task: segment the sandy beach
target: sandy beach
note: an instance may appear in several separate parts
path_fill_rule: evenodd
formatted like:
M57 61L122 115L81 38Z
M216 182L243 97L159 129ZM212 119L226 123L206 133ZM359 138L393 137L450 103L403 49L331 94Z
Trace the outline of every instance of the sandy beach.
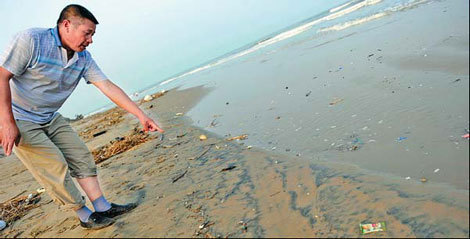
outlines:
M164 135L140 132L138 119L116 108L72 122L74 128L94 154L98 164L99 178L107 198L114 203L138 202L139 206L128 214L118 217L116 223L108 228L92 231L81 228L73 212L61 212L45 192L31 209L8 221L8 226L0 232L1 237L233 237L462 237L469 238L469 140L460 136L468 133L469 117L469 60L468 1L431 1L342 31L323 31L320 35L299 37L216 67L209 71L191 75L177 83L165 85L166 93L152 92L154 98L148 102L139 101L140 106L160 123L166 131ZM0 156L0 200L4 209L8 200L33 194L40 186L15 156ZM358 224L386 222L386 231L362 235Z

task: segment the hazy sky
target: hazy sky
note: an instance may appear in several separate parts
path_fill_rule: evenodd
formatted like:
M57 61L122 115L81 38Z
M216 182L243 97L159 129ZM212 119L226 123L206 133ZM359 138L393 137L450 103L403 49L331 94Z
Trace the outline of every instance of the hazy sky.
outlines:
M87 7L99 21L93 43L88 49L107 76L121 87L129 94L157 83L171 76L250 43L272 33L310 17L341 3L346 0L227 0L158 0L119 1L103 0L98 1L32 0L0 0L0 20L1 24L0 47L2 52L11 38L16 32L32 27L53 27L61 10L68 4L77 3ZM60 111L65 115L71 117L78 113L87 113L110 102L92 86L82 82Z

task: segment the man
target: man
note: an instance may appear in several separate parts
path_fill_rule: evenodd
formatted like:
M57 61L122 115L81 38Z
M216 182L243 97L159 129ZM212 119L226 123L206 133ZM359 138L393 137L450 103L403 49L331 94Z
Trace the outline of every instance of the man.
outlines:
M91 12L79 5L72 4L65 7L61 12L55 28L47 29L34 28L19 33L0 57L0 140L6 156L13 151L35 178L46 190L57 204L76 211L81 225L86 228L97 229L111 225L114 221L113 217L129 211L136 207L136 204L117 205L106 200L99 185L94 159L84 143L63 117L57 111L75 88L81 78L94 85L112 101L138 118L145 131L165 132L135 104L121 89L110 81L102 72L86 49L91 43L98 22ZM93 205L95 213L85 206L85 200L70 177L75 177Z

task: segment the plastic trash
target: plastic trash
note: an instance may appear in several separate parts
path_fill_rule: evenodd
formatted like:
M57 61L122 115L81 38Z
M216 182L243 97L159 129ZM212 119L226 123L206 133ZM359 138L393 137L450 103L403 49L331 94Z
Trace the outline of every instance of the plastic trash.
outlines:
M144 98L144 101L148 102L146 101L150 101L154 98L150 95L146 95Z
M2 220L0 220L0 230L3 230L6 226L6 222Z
M462 138L467 138L468 139L470 137L469 134L464 134L466 135L462 135Z
M398 140L396 141L400 142L404 140L408 139L408 137L400 137L396 139Z
M370 224L363 224L361 223L359 224L362 235L374 232L386 231L386 227L385 222L378 222L380 223Z

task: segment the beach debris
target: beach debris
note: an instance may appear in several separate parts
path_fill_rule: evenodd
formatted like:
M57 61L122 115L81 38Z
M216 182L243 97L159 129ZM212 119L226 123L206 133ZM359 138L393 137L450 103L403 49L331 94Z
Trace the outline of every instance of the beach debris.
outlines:
M455 83L461 81L461 79L459 78L455 80L451 83Z
M133 132L126 136L125 136L123 140L113 140L108 144L98 148L92 151L94 158L96 164L100 163L116 155L127 151L143 143L144 143L153 138L148 136L150 135L138 129L139 128L134 128Z
M313 91L308 91L310 92L307 92L305 96L308 97L312 92Z
M231 166L230 166L221 170L221 172L225 171L229 171L236 168L237 167L233 165Z
M211 149L213 144L210 144L212 145L208 145L210 146L202 152L202 153L195 157L191 157L187 159L189 160L196 160L200 158L204 155Z
M108 130L104 130L93 134L92 136L95 137L99 136L106 133L107 131Z
M209 126L210 127L215 127L218 123L215 121L218 119L213 119L215 120L212 120Z
M206 140L207 140L207 136L203 134L202 133L199 137L199 138L201 141Z
M245 148L247 149L251 149L253 147L250 145Z
M7 225L5 221L1 220L0 221L0 231L4 229L6 226Z
M243 135L232 137L225 140L229 141L238 140L243 140L247 139L248 135L247 134L243 134Z
M148 107L150 109L154 107L155 106L151 105Z
M247 232L247 223L243 221L239 221L238 224L240 225L240 229L244 232Z
M185 171L181 174L177 176L172 179L172 183L174 183L178 181L180 179L185 176L185 174L189 171L187 170Z
M44 193L46 191L45 188L39 188L35 191L38 193Z
M285 89L288 89L288 86L286 86Z
M180 112L175 114L177 115L175 116L182 116L184 114Z
M464 135L462 135L462 138L466 138L469 139L469 137L470 137L468 133Z
M146 95L144 98L144 101L147 102L152 100L154 98L150 95Z
M373 52L372 54L369 54L368 57L369 58L373 56L374 56Z
M329 103L329 105L335 105L343 101L343 99L339 98L334 98L332 102Z
M10 223L19 219L28 213L30 210L39 206L37 203L41 200L41 193L36 192L26 195L20 196L27 190L25 190L8 200L0 204L0 218L4 221L6 225L10 224Z
M278 120L282 117L278 116L274 119Z
M427 178L423 177L419 180L423 183L424 183L428 181Z
M377 232L386 231L386 226L385 222L378 222L380 223L366 224L361 223L359 224L361 233L362 235L374 232Z
M229 105L229 102L226 102L226 105Z
M402 136L397 138L397 142L401 142L402 141L408 139L408 137L404 137Z
M408 176L409 177L404 178L407 180L410 180L412 178Z

